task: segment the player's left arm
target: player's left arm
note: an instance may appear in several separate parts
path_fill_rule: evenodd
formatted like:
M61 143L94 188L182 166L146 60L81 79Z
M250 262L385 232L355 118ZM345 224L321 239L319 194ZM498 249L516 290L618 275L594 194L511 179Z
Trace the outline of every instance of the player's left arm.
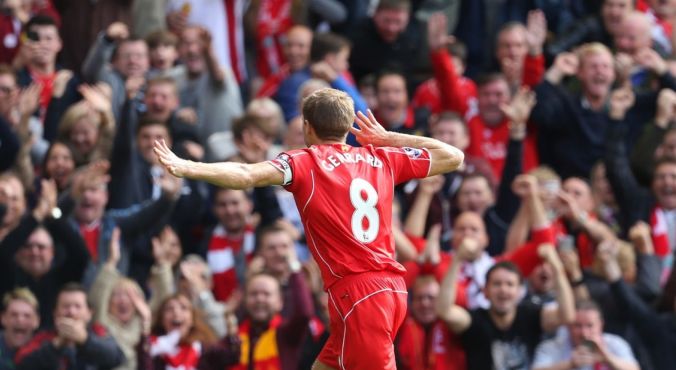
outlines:
M351 131L361 145L366 145L370 144L376 147L384 146L405 147L428 150L430 154L430 168L428 176L446 173L456 170L462 165L464 158L464 153L460 150L452 146L435 139L422 136L410 135L388 131L379 124L369 109L368 116L359 111L355 120L359 128L352 127Z
M282 185L284 181L284 174L268 162L260 162L251 164L232 162L207 163L195 162L180 158L171 151L163 140L155 142L154 151L160 162L168 172L177 177L182 177L209 182L210 183L222 187L234 189L247 189L253 187L260 187L274 185Z

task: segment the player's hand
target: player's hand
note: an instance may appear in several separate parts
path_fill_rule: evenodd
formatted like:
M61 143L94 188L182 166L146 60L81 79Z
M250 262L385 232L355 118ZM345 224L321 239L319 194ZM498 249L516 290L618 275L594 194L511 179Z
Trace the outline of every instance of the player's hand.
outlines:
M168 147L164 140L160 140L154 142L154 151L159 161L166 169L170 173L174 176L179 177L184 177L188 170L190 163L189 161L180 158L173 153Z
M355 136L358 142L363 146L369 145L370 144L376 147L386 145L389 134L387 130L379 123L378 123L370 109L367 111L368 117L363 112L358 112L355 120L359 128L351 127L350 130Z

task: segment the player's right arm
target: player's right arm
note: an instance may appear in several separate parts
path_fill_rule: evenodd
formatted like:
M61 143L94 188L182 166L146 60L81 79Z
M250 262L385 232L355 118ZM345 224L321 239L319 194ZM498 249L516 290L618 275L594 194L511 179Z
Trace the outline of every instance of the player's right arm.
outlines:
M258 187L274 185L282 185L284 181L284 174L268 162L262 162L251 164L232 162L209 163L195 162L180 158L171 151L163 140L155 142L154 151L158 158L160 163L166 168L168 172L177 177L183 177L191 179L205 181L218 186L233 189L247 189L253 187Z
M458 276L462 262L468 259L470 255L474 254L479 244L470 238L465 238L462 242L458 250L454 255L450 265L442 281L436 309L438 317L447 324L450 330L456 334L460 334L466 331L470 326L472 322L471 316L467 310L456 304Z
M377 121L369 109L368 117L361 112L357 112L356 122L360 128L351 127L351 131L355 136L358 142L363 145L371 144L376 147L384 146L403 147L409 147L419 149L426 149L430 152L431 160L429 176L450 172L459 168L463 162L464 156L462 151L452 146L435 139L422 136L410 135L387 131Z

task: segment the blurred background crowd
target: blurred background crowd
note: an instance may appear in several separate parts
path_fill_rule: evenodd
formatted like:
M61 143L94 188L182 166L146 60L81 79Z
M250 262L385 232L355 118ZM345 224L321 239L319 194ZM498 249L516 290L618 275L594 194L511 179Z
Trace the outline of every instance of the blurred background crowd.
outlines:
M676 368L676 129L676 0L2 0L0 19L0 294L1 298L0 369L88 369L309 369L327 337L329 303L292 197L279 186L246 191L222 189L165 174L152 152L154 140L165 140L180 156L199 161L260 162L287 150L304 147L300 101L325 86L343 90L353 98L356 110L371 109L385 129L436 138L465 151L463 170L397 186L393 230L398 260L408 269L409 315L395 341L397 368L416 370L479 369L627 369L670 370Z

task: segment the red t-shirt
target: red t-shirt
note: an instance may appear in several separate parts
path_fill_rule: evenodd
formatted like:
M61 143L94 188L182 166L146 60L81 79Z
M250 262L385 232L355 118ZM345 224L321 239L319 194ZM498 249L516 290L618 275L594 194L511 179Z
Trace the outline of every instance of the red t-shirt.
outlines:
M284 187L293 194L302 219L309 249L320 267L326 290L345 275L386 270L404 274L406 269L394 259L394 243L391 231L393 191L395 185L414 178L426 177L429 172L431 163L430 153L423 149L383 147L354 147L344 144L327 144L282 153L270 163L284 174Z
M396 343L396 348L400 358L400 369L405 370L462 370L466 369L465 353L458 336L452 333L446 324L439 319L427 330L409 315L402 325L399 331Z
M501 179L504 164L507 154L507 150L509 139L509 131L507 119L495 126L490 126L486 125L480 116L476 115L469 120L468 124L468 128L470 136L470 144L466 151L466 154L482 158L489 162L494 172L495 177L499 180ZM538 166L538 157L535 137L532 132L528 132L523 144L524 146L523 168L525 172Z

